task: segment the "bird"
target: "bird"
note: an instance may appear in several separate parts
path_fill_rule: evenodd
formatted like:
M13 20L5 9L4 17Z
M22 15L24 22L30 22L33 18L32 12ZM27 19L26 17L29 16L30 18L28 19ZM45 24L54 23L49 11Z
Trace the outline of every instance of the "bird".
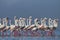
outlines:
M6 26L5 25L5 18L1 19L0 17L0 28L1 32ZM1 20L3 23L4 24L1 24Z

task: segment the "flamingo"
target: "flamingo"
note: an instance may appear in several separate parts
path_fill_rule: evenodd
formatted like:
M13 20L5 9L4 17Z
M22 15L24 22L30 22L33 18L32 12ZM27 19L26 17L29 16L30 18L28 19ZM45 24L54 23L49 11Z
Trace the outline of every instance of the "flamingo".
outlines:
M34 24L33 24L28 28L31 29L30 33L34 35L31 36L39 36L40 34L38 31L38 26L40 25L39 22L38 18L37 18L34 20Z
M16 28L19 27L19 21L17 17L16 16L14 17L15 25Z
M48 20L48 29L53 29L53 21L50 17Z
M29 27L28 23L29 19L27 19L27 24L24 29L24 30L28 28Z
M3 18L2 22L3 20L3 24L0 23L0 30L3 30L5 27L5 23L4 25L5 21L5 18ZM0 20L1 22L1 18Z
M9 31L9 26L7 26L8 21L8 17L4 18L3 18L2 22L3 20L3 24L1 25L0 26L2 34L3 36L5 31L6 32L8 29Z
M39 24L40 25L37 17L34 21L34 24L29 27L28 29L32 29L32 31L37 31L38 29Z
M20 16L19 23L20 29L22 25L22 21L21 23L22 18Z
M11 24L11 20L9 21L11 33L14 29L15 27L15 25Z
M32 16L28 16L30 17L27 19L27 24L24 29L29 29L30 27L31 25L32 27Z
M56 29L58 26L58 19L54 19L53 22L53 29Z
M0 18L0 32L2 33L1 36L3 34L4 35L3 31L1 31L5 28L4 24L4 20L3 20ZM3 21L3 23L2 25L1 22L2 21Z
M44 27L44 21L41 17L41 21L40 19L41 23L38 27L38 29L43 29Z
M39 24L40 26L39 21L37 17L34 21L35 27L31 29L33 30L31 31L35 31L39 29L38 28Z
M19 26L18 20L16 16L14 16L14 18L15 24L11 24L11 19L10 22L10 30L13 31L17 29L18 28L19 28L18 24Z
M8 17L6 17L5 21L5 25L6 25L4 29L1 31L4 32L5 35L3 36L8 36L9 34L10 33L6 33L10 30L10 26L8 26ZM3 35L3 34L2 33L2 35Z
M21 20L21 29L24 29L26 26L25 20L27 19L23 18Z
M18 32L19 25L19 21L16 17L16 15L14 18L15 24L11 24L11 19L10 22L10 26L11 34L12 32L15 37L15 33ZM16 35L18 35L17 33Z
M38 27L38 29L42 29L43 30L47 28L48 27L46 23L47 18L45 17L43 20L41 17L41 21L40 19L41 23Z
M6 17L5 20L5 26L6 24L5 29L4 27L3 31L9 30L10 26L7 25L8 23L8 17Z

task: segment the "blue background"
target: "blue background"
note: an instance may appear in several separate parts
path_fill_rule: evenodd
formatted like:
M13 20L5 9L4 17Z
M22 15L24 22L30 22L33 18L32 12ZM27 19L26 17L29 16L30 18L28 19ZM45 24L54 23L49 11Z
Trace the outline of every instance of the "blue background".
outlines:
M1 18L5 17L9 17L9 18L13 19L14 16L21 17L26 17L33 16L33 18L39 17L37 18L45 17L50 18L48 17L54 18L58 18L59 20L59 24L60 24L60 0L0 0L0 16ZM60 33L60 25L59 25L57 29L56 31L55 31L58 36Z
M25 16L27 17L29 16L38 17L55 17L59 18L60 17L59 13L60 15L60 0L0 0L0 17L7 17L5 16L11 17L15 16L15 15L19 17L22 16L26 17ZM5 15L4 16L4 14L5 14Z

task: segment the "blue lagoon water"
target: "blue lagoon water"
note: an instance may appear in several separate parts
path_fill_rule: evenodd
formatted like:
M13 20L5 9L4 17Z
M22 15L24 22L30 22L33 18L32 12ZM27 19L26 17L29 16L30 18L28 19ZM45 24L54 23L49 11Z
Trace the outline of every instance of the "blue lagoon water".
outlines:
M2 37L4 38L0 37L0 40L60 40L60 37Z

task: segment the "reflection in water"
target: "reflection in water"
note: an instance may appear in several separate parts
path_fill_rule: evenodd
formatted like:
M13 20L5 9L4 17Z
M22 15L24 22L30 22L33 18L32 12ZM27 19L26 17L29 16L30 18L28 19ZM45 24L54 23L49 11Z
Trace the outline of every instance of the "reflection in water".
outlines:
M59 40L60 37L0 37L0 40L40 40L38 39L43 40Z

